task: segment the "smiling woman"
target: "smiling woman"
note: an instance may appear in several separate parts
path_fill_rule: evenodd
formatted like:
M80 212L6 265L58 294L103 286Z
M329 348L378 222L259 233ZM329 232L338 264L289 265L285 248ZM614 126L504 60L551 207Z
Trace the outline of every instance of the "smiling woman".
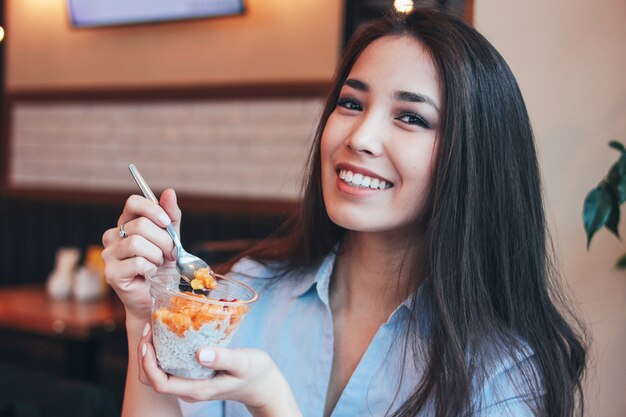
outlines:
M415 40L405 37L389 37L376 40L362 53L342 86L336 108L328 119L321 141L322 175L324 200L329 217L335 223L349 230L384 231L404 236L423 208L423 202L429 183L439 125L441 93L435 67L425 49Z
M120 219L133 222L138 244L130 251L113 226L103 236L109 281L126 303L130 358L125 407L126 415L274 416L387 416L400 417L515 416L570 417L583 407L577 401L587 353L574 319L556 307L562 298L555 284L547 243L538 166L530 124L519 88L508 66L494 48L465 21L446 13L420 7L408 15L391 16L363 27L354 36L343 55L312 144L302 203L279 237L263 243L242 254L230 273L256 290L260 297L232 339L231 349L199 348L196 359L202 366L219 371L213 379L193 381L168 375L158 368L151 341L147 295L141 275L168 257L172 247L156 219L165 211L177 227L181 218L173 189L162 193L160 205L130 198Z

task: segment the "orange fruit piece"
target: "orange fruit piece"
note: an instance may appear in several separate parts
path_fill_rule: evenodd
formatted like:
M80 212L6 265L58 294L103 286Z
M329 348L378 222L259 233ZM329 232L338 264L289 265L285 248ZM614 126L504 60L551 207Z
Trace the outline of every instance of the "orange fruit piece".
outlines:
M191 282L191 285L194 290L206 289L211 290L215 289L217 287L217 283L214 277L211 272L208 268L200 268L194 272L194 278Z

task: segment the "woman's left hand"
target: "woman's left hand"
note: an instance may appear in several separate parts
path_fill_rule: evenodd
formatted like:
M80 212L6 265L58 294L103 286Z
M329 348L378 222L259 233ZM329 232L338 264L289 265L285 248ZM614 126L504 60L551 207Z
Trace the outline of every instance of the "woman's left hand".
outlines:
M139 378L141 382L152 387L158 393L175 395L187 402L193 402L211 400L231 400L243 403L254 417L302 416L286 380L274 362L266 352L258 349L232 349L208 347L202 348L196 354L199 364L219 372L214 377L201 380L187 379L166 374L157 365L156 356L151 340L152 333L150 330L140 341L138 348Z

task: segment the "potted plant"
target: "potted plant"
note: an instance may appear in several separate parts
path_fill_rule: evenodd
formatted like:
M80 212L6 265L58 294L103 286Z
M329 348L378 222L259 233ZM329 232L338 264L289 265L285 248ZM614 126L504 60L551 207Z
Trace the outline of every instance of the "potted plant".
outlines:
M583 220L587 238L587 250L589 248L592 238L597 231L604 227L614 234L618 239L620 238L618 228L620 220L620 205L626 201L626 148L621 142L614 140L609 142L609 146L620 153L618 160L612 165L607 174L598 185L589 192L585 198L583 212ZM626 255L622 255L616 263L616 267L622 269L626 268Z

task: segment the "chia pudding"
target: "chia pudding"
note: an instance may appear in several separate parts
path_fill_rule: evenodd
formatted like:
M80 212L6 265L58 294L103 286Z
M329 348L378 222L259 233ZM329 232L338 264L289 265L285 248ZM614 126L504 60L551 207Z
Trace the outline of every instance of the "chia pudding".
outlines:
M226 277L215 275L217 286L209 291L198 292L187 291L179 287L180 277L176 268L158 268L156 273L148 278L151 283L153 340L159 367L169 374L187 378L198 379L211 377L215 372L199 364L196 358L196 353L199 348L204 346L227 347L234 332L247 312L249 307L257 298L256 292L248 286Z

